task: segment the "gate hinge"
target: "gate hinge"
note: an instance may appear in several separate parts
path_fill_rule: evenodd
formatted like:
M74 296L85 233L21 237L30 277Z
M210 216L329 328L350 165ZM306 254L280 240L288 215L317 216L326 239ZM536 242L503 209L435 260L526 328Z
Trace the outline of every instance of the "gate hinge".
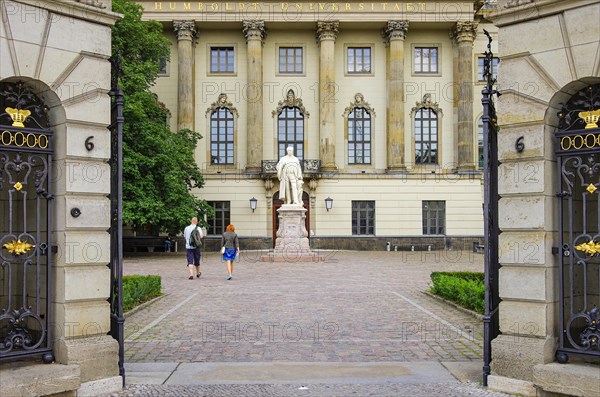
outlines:
M571 193L566 191L564 191L560 193L556 193L556 196L560 198L568 196L571 196Z
M54 254L58 253L58 246L56 245L51 245L51 253L55 253Z
M551 251L553 255L555 255L559 254L559 247L552 247L552 250Z

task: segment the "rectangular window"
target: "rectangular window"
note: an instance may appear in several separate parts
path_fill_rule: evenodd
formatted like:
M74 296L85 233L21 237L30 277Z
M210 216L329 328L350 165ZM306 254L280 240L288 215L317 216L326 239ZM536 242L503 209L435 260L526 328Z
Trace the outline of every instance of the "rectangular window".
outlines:
M302 55L303 57L302 47L279 47L279 73L303 73L302 67L303 63Z
M159 66L158 76L164 75L168 75L168 71L167 64L168 66L167 58L160 58L158 62Z
M207 235L222 235L225 231L226 227L230 224L230 201L208 201L208 204L213 207L215 213L213 217L207 219L208 226Z
M421 74L438 74L438 47L414 47L414 72Z
M375 201L352 201L352 235L375 235Z
M422 213L423 235L445 235L445 201L422 201Z
M371 73L371 47L349 47L347 50L347 72L359 74L364 73Z
M211 73L234 73L234 47L211 47L210 65L210 69Z
M484 62L485 58L483 57L479 57L478 60L478 81L481 82L487 81L484 77ZM490 71L494 79L496 79L498 70L499 58L493 56L492 60L491 69Z

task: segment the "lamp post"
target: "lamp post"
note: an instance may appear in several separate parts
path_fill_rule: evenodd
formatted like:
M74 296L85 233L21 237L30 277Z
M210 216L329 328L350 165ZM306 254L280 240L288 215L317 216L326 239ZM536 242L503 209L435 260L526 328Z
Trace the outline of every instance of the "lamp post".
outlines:
M250 207L252 210L253 213L257 207L257 199L253 197L254 198L249 199L250 205Z
M325 200L326 210L328 211L332 209L333 203L333 199L329 197L328 196Z

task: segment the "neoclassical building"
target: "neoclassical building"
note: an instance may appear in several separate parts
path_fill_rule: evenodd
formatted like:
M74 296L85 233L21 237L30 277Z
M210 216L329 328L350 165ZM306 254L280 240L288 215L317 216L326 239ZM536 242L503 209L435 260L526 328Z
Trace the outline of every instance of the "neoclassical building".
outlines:
M459 245L483 235L481 159L481 121L482 56L487 44L483 28L495 36L496 29L479 14L480 1L393 2L389 3L351 2L340 3L282 2L243 3L239 2L137 1L144 7L144 18L163 22L165 36L172 41L170 62L163 62L163 71L153 90L169 110L172 129L191 128L203 134L195 155L207 183L197 194L214 206L217 215L209 221L208 235L220 235L229 222L234 223L248 248L270 248L274 242L277 223L276 210L281 204L274 166L289 145L304 166L304 204L307 209L307 225L314 247L337 248L384 249L387 241L401 249L420 243L439 247Z

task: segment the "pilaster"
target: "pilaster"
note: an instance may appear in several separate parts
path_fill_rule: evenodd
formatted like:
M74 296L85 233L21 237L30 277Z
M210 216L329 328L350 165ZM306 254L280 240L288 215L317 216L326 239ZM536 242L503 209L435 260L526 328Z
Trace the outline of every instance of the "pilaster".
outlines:
M263 155L263 95L262 91L263 81L263 60L262 49L266 35L264 21L260 20L247 20L243 22L243 32L247 42L247 69L248 73L247 78L248 83L247 94L248 105L247 128L247 160L246 171L251 172L259 172L261 169L261 162Z
M473 61L473 45L476 35L478 24L473 22L457 22L455 26L451 32L451 36L455 42L458 54L458 71L457 75L458 95L458 118L457 155L458 171L474 171L476 167L474 150L475 146L473 128L473 69L472 65Z
M173 21L174 30L176 34L178 46L178 110L177 129L194 129L194 89L193 66L194 62L193 51L193 41L197 34L194 20L186 20L184 21Z
M335 21L326 22L320 21L317 24L316 37L320 47L319 70L319 111L320 159L322 164L321 169L326 172L336 171L337 167L335 159L335 95L336 89L335 80L334 63L335 41L338 34L339 22Z
M405 158L404 104L404 41L408 28L409 22L405 20L400 21L388 21L386 26L383 31L384 42L388 48L387 53L386 81L388 98L387 110L387 165L388 171L406 171Z

